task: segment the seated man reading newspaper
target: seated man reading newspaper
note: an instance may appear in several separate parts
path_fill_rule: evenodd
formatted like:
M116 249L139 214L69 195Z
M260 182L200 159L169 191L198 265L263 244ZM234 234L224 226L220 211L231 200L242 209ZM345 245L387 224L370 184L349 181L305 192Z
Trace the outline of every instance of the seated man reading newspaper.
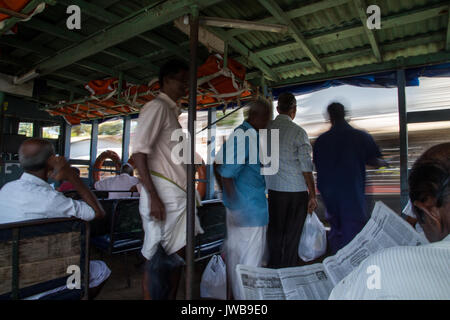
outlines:
M422 234L417 232L406 222L382 203L377 201L369 222L353 241L337 252L335 256L326 258L322 264L276 270L238 266L241 288L246 299L305 299L309 300L322 299L394 299L450 299L450 286L448 282L450 278L450 249L449 245L450 215L450 195L448 186L450 163L449 158L422 162L418 161L414 166L409 179L410 187L410 198L415 208L414 210L431 245Z
M330 299L406 299L423 300L450 299L450 190L449 185L450 161L448 157L444 162L435 160L416 162L411 171L409 178L410 199L416 216L430 244L416 247L396 247L383 250L365 260L361 265L338 284L331 293ZM376 278L367 280L369 267L376 272Z
M259 300L269 300L273 299L282 300L324 300L328 298L335 285L349 274L371 255L385 248L397 246L415 246L427 243L425 237L414 230L411 225L381 202L377 202L370 219L364 228L352 241L333 256L328 257L321 263L298 267L275 269L255 268L242 265L237 266L242 294L246 299Z

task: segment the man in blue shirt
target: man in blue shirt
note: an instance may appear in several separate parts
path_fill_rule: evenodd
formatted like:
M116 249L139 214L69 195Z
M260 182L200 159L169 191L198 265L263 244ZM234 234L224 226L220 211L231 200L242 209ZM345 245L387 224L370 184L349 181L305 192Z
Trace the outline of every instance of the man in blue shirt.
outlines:
M313 148L313 159L317 172L317 182L318 188L327 210L326 217L331 226L328 237L331 254L333 254L350 242L362 229L368 220L365 197L365 166L368 165L376 168L387 165L385 161L380 159L381 155L380 150L369 133L352 128L345 119L345 110L343 105L339 103L333 103L328 106L328 112L332 126L330 130L318 137Z
M223 190L223 201L227 211L227 239L225 244L226 252L226 261L229 281L235 299L241 299L235 266L239 264L260 267L266 247L266 230L268 222L268 209L265 188L265 180L261 173L262 168L259 156L259 134L257 130L266 128L272 117L272 106L270 102L262 99L258 99L249 103L249 112L247 120L235 129L216 156L215 171L218 183Z

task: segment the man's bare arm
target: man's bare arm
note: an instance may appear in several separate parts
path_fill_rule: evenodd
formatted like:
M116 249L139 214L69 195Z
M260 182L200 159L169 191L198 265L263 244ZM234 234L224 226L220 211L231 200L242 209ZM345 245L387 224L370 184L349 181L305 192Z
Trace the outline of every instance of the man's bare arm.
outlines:
M230 200L234 199L235 197L235 191L234 180L231 178L225 178L223 177L219 174L218 169L219 165L215 163L214 164L214 171L218 184L222 191L226 192Z
M140 176L140 179L144 187L148 191L150 198L150 215L154 217L159 220L164 220L166 215L164 206L160 198L154 185L150 174L150 170L147 163L147 155L143 153L134 153L133 156L136 166Z
M303 175L308 188L309 194L308 209L308 213L312 213L317 207L318 206L316 197L316 193L314 179L312 172L303 172Z

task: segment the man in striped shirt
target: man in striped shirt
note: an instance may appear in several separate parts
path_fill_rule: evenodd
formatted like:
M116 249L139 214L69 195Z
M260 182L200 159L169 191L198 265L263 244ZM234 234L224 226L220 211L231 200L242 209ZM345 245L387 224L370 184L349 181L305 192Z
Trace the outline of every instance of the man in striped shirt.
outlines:
M277 110L279 114L268 126L269 130L279 130L279 169L276 175L266 175L266 184L268 189L269 221L267 234L269 253L269 259L268 266L272 268L293 267L298 265L298 245L306 215L314 210L317 206L311 156L312 149L306 131L294 122L297 106L295 96L290 93L283 93L279 95Z
M394 247L383 250L369 257L356 269L340 282L332 291L329 299L419 299L423 300L450 299L450 189L449 185L450 165L450 158L438 160L417 161L412 168L409 178L410 198L414 212L430 244L414 247ZM366 272L371 265L378 267L379 288L374 288L368 285L370 275Z

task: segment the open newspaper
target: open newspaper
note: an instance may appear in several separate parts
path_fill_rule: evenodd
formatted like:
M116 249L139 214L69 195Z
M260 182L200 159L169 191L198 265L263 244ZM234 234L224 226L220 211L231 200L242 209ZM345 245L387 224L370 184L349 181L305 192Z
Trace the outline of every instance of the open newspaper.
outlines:
M240 286L244 299L255 300L322 300L327 299L335 285L357 267L366 258L382 249L397 246L416 246L428 243L425 237L416 231L398 215L379 200L375 206L370 219L363 229L352 241L333 256L328 257L321 263L299 267L276 269L270 269L237 265L236 270L238 274Z

